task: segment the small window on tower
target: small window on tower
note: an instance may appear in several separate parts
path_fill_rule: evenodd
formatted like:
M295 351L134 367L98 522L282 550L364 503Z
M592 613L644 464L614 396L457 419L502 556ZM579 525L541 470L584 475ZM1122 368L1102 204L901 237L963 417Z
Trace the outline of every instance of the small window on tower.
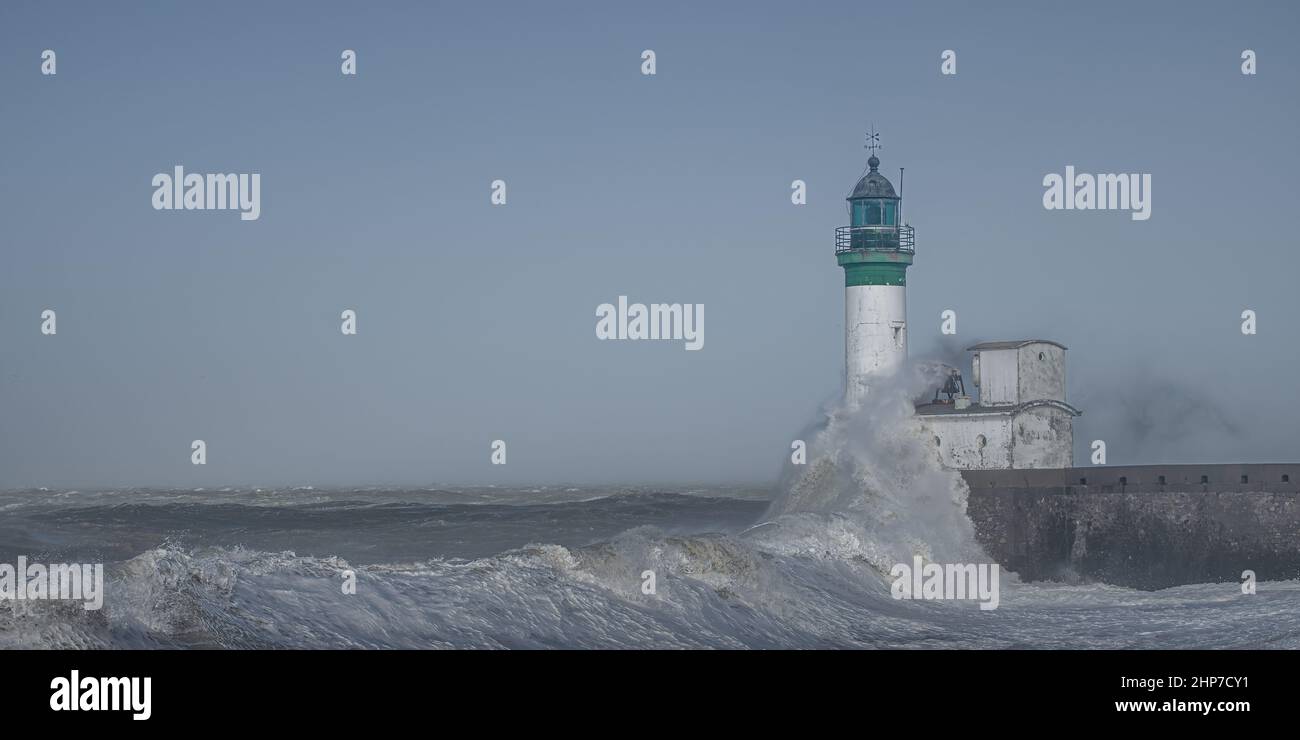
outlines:
M986 447L987 441L985 436L981 434L976 436L976 442L977 448L982 449Z

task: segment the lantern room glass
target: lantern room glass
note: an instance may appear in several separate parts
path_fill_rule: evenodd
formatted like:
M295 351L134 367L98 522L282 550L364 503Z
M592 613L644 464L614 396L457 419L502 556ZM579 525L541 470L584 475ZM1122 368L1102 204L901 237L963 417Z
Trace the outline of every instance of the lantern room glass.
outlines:
M863 199L852 202L851 226L896 226L896 201L889 199Z

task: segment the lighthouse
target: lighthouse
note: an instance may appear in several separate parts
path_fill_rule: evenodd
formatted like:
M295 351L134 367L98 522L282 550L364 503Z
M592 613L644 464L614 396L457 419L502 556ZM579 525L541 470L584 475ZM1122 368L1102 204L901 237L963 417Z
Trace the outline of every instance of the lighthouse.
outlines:
M838 263L845 271L845 345L846 401L853 405L866 394L873 377L879 378L891 374L904 363L907 352L906 317L906 270L913 263L914 235L912 227L901 224L901 197L887 178L879 173L879 135L873 131L868 138L868 169L847 198L850 224L836 228L835 250Z

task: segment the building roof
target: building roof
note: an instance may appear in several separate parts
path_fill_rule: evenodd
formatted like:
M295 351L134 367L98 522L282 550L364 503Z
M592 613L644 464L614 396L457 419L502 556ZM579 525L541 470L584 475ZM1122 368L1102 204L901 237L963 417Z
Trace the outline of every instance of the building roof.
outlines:
M1057 408L1075 416L1081 416L1082 412L1067 403L1054 400L1038 400L1017 404L994 405L988 406L977 404L973 404L963 409L956 409L953 404L941 403L928 403L916 405L915 410L917 415L926 416L948 416L998 414L1013 416L1032 407L1043 406L1049 406Z
M1028 339L1024 340L999 341L983 342L967 348L966 351L998 350L1007 349L1017 349L1024 346L1032 344L1050 344L1058 347L1065 351L1069 349L1065 346L1056 341L1041 339Z
M868 160L870 171L859 180L848 199L850 200L862 198L889 198L894 199L898 198L890 181L878 172L879 159L873 155Z

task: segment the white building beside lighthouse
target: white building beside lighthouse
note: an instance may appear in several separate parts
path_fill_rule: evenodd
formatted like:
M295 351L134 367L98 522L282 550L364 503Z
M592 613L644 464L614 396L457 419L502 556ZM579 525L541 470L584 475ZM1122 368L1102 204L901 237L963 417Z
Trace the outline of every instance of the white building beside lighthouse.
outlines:
M866 394L873 376L882 377L893 373L905 362L907 353L906 293L906 269L913 263L914 235L912 227L901 224L901 198L887 179L878 172L880 161L873 153L868 160L869 170L859 181L848 198L850 225L836 229L836 256L845 274L845 352L846 400L853 405ZM877 148L873 133L870 148Z
M962 375L954 368L945 386L937 391L933 400L916 406L916 417L925 436L931 441L942 465L961 469L1056 468L1073 467L1073 418L1082 413L1066 402L1065 346L1050 340L1030 339L1015 341L986 342L967 348L972 354L970 377L980 393L977 401L966 395Z

